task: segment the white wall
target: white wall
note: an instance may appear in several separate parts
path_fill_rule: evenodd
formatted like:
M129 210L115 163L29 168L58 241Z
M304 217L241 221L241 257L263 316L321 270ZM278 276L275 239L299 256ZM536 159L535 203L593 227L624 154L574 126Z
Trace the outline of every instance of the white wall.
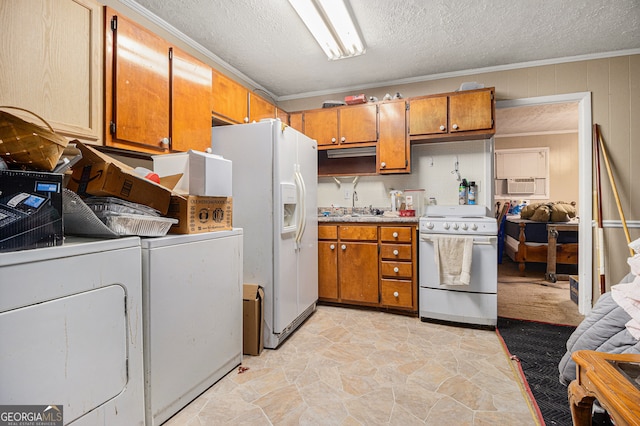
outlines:
M358 197L355 207L373 206L375 208L390 208L390 191L394 189L398 190L413 189L425 189L425 203L430 197L434 197L438 205L447 205L458 204L458 175L454 172L456 159L461 177L475 182L478 187L478 204L487 206L493 212L491 192L492 161L493 157L490 141L474 141L412 145L412 173L408 175L374 176L360 176L355 187ZM352 198L345 199L345 192L352 193L354 177L337 177L341 184L337 184L333 178L320 177L318 181L318 207L352 207Z

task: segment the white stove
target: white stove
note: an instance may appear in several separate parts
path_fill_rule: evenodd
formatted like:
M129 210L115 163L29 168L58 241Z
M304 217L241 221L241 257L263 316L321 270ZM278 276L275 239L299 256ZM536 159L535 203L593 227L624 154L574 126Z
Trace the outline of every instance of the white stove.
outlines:
M497 320L497 238L498 228L496 219L487 215L487 208L479 205L458 205L454 206L429 206L419 222L420 237L419 244L419 313L422 321L431 320L495 327ZM455 270L457 258L451 259L449 250L460 250L457 245L467 244L469 254L465 253L471 260L470 265L463 266L464 262L460 262L460 277L466 274L467 280L451 281L451 275L443 276L442 269Z
M463 235L497 235L498 229L496 218L486 216L487 211L484 206L476 205L458 205L456 206L428 206L424 215L420 218L419 227L421 233Z

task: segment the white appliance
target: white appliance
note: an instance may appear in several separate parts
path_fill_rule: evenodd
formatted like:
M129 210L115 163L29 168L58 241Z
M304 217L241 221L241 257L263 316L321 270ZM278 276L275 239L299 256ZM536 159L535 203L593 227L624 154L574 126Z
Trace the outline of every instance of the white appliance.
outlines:
M77 425L144 425L144 401L140 238L133 237L110 240L97 240L67 237L63 246L4 253L0 254L0 389L0 405L62 405L63 423Z
M274 349L287 338L315 309L318 296L317 207L317 142L277 120L270 120L240 125L213 127L212 132L212 152L233 161L233 225L244 228L244 281L264 286L264 347Z
M419 225L420 234L419 245L419 313L422 320L437 320L495 327L497 320L497 223L495 218L487 217L486 207L479 205L457 205L455 206L428 206L425 215L420 218ZM473 238L472 259L469 285L442 285L437 271L433 238L439 235L455 235Z
M159 238L146 238L142 240L143 307L145 393L146 425L160 425L242 362L242 264L243 252L242 229L231 230L187 235L171 235Z

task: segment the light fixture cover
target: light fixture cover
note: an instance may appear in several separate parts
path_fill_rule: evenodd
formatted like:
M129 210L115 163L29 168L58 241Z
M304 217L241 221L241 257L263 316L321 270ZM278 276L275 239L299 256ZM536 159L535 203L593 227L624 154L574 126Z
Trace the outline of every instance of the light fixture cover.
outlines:
M330 60L346 58L363 54L366 50L358 32L357 28L345 3L346 0L288 0Z

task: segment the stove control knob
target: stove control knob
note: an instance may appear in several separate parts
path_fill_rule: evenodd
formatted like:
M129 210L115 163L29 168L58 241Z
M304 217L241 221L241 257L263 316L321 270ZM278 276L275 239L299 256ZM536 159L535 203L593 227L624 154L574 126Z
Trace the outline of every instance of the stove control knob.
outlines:
M450 226L448 222L444 222L443 227L445 227L443 228L447 230L451 227Z
M456 230L458 230L459 226L458 223L454 223L453 225L453 229Z
M427 222L426 226L428 229L432 229L434 228L434 224L431 222Z
M463 223L462 225L462 229L465 230L469 229L468 228L468 227L467 223Z
M476 225L475 222L472 226L472 230L474 230L474 231L478 229L477 223Z

